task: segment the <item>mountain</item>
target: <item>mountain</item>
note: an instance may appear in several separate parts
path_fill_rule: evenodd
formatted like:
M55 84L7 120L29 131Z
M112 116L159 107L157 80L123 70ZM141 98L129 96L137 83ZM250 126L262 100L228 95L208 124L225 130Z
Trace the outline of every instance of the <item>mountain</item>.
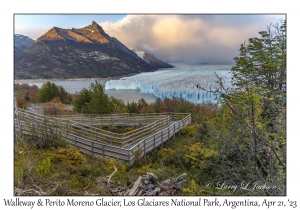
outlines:
M146 51L142 50L134 49L130 49L134 52L146 62L151 66L155 68L171 68L175 67L165 62L158 59L153 55Z
M106 77L126 75L133 73L146 72L152 71L158 68L151 66L115 38L109 36L94 20L91 25L78 29L64 29L56 27L51 28L49 31L40 37L32 44L23 50L15 53L14 65L15 69L15 79L28 79L43 78L47 79L54 78L64 79L69 78L79 78Z
M24 49L34 42L34 40L26 36L19 34L15 34L14 37L14 53L15 53Z

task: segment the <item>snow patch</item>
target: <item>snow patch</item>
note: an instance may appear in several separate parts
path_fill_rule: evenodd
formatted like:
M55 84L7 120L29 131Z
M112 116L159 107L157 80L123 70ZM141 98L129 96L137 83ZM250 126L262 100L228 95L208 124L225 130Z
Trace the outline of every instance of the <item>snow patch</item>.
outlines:
M143 59L145 52L143 51L135 51L135 52L139 57Z
M142 50L138 50L136 49L130 48L130 50L136 53L139 57L143 59L145 53L146 52Z

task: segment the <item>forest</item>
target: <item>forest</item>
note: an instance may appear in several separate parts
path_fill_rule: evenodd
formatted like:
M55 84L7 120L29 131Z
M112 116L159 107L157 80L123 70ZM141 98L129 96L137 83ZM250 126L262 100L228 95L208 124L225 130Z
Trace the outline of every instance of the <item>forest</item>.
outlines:
M232 196L247 195L267 195L271 196L286 195L286 21L268 25L266 31L258 32L258 37L251 38L240 46L238 56L233 59L235 63L231 69L233 87L229 90L223 87L222 79L216 74L216 81L219 88L206 90L215 94L219 103L192 104L181 99L173 98L158 99L153 103L147 103L144 99L129 103L106 95L101 85L96 81L76 94L70 94L62 87L50 82L45 83L40 89L36 86L14 84L14 91L18 108L27 109L32 104L43 104L44 115L77 114L150 113L174 112L179 113L192 113L192 124L183 128L179 135L164 148L158 150L155 157L150 155L136 160L134 164L129 166L111 158L102 159L83 154L77 149L58 139L42 146L33 143L32 138L26 137L18 140L19 149L14 155L14 186L16 195L112 195L112 188L119 188L132 185L139 176L150 172L156 174L160 181L186 173L185 182L176 194L189 196L202 195ZM117 169L111 180L110 188L105 182L105 177L113 173L116 167ZM115 132L125 132L133 128L108 128ZM71 105L74 109L67 109Z

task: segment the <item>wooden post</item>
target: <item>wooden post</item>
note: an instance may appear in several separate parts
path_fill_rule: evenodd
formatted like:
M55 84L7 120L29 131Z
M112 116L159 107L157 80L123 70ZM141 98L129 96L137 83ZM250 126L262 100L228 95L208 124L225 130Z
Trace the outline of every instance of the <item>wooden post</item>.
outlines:
M163 147L163 131L161 131L161 139L162 149Z
M76 139L77 141L77 137L75 136L74 143L75 147L77 143Z
M16 98L15 100L15 114L17 119L15 120L17 120L17 124L18 130L19 138L22 139L22 126L20 121L18 109L17 104Z
M18 146L18 142L16 136L16 130L14 127L14 149L17 154L19 151Z
M92 142L92 157L94 154L94 142Z
M105 154L104 145L102 145L102 158L105 159Z
M145 139L143 143L144 143L144 155L146 159L146 146Z
M56 118L56 134L58 134L58 122Z
M130 165L131 152L129 150L128 153L128 165Z
M174 124L174 133L173 136L175 140L175 122Z
M155 158L156 152L156 148L155 137L155 133L153 137L154 137L154 141L153 139L154 143L154 154L153 154Z
M134 117L134 128L135 126L135 115Z
M170 135L169 128L171 127L168 127L168 144L170 141Z
M134 142L134 130L132 133L132 142Z

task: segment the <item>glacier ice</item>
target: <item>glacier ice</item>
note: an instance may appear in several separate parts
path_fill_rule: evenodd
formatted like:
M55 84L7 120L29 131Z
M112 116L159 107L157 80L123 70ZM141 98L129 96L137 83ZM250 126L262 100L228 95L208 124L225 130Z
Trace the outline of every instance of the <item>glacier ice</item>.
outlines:
M132 76L106 82L105 89L139 89L143 93L153 93L157 97L162 99L167 98L181 98L187 101L197 104L205 102L215 102L215 97L214 93L208 93L205 91L198 88L197 85L198 85L206 89L214 89L217 85L216 83L217 79L216 74L223 79L224 83L227 87L230 87L230 79L231 81L230 70L231 66L227 65L200 65L188 66L184 65L182 66L178 66L172 69L164 69L154 72L142 73Z

